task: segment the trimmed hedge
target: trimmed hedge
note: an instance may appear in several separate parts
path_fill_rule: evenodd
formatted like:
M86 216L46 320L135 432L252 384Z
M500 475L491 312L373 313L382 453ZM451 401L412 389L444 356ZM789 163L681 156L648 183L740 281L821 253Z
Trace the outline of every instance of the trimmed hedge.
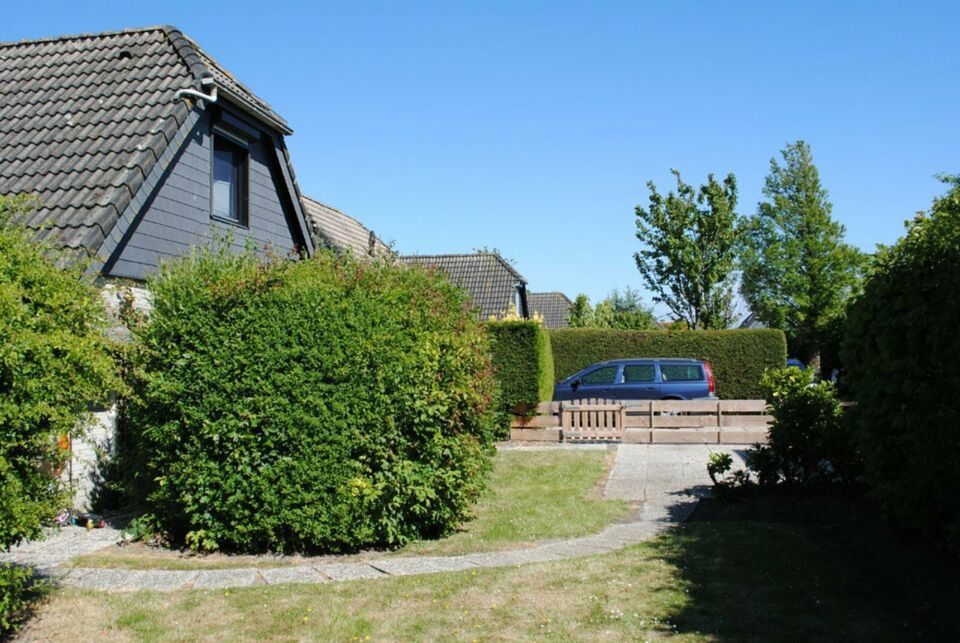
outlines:
M259 260L251 250L237 257L223 250L202 250L162 269L150 283L154 306L148 322L134 332L142 348L134 357L136 397L129 403L130 426L138 447L147 504L160 530L174 542L197 550L342 552L370 546L389 546L449 532L467 517L471 504L482 492L496 430L493 402L495 390L487 339L464 294L436 272L384 262L364 263L323 253L305 261Z
M960 552L960 406L960 372L955 361L960 353L960 220L960 185L954 185L945 196L935 201L930 214L911 222L907 235L890 248L880 252L861 296L849 307L843 355L848 374L847 383L855 400L856 438L863 456L868 482L889 514L908 526Z
M717 395L726 399L747 399L762 398L764 390L760 380L767 369L784 367L786 359L786 340L782 331L769 329L746 330L654 331L633 331L606 329L555 329L550 331L555 367L556 380L559 381L593 363L616 358L671 357L702 359L710 362L716 379Z
M540 322L532 321L489 321L486 326L490 339L493 369L500 388L501 401L506 412L521 414L528 413L541 401L549 401L553 394L554 372L553 355L549 335Z

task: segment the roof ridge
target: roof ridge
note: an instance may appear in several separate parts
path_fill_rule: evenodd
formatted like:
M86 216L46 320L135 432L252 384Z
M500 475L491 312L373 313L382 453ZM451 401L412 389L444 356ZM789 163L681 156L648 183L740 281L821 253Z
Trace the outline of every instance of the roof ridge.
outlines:
M160 28L164 33L173 48L183 61L194 78L195 83L198 87L201 79L213 76L213 72L205 65L199 52L200 48L197 44L176 27L166 25Z
M152 26L129 28L99 32L87 32L79 34L72 34L56 36L49 36L32 39L23 39L15 41L0 41L0 48L26 45L47 43L68 40L79 40L149 32L154 31L160 31L166 33L170 30L178 31L176 28L169 25L152 25Z

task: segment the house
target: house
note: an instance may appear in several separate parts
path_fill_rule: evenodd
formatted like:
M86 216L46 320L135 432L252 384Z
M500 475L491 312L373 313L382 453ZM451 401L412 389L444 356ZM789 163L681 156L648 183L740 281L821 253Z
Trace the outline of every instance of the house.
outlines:
M563 328L568 326L569 315L573 304L562 292L545 292L543 293L528 293L528 304L532 314L541 314L543 321L543 325L547 328Z
M335 208L310 197L303 195L304 209L313 227L317 242L338 252L349 253L358 258L392 255L393 251L371 231L354 218Z
M452 282L468 292L480 319L486 319L509 312L512 305L521 317L526 318L530 317L526 288L526 280L511 264L496 253L482 252L471 254L413 255L401 257L401 261L408 263L434 267L446 273Z
M160 261L184 253L191 245L229 233L238 247L251 240L257 248L312 254L314 243L284 139L293 132L285 120L190 39L173 27L152 27L0 44L0 194L31 193L38 195L41 207L22 223L58 247L94 257L91 269L107 280L121 278L141 281L157 268Z
M118 279L142 282L160 263L212 238L230 236L238 247L250 242L259 250L312 255L314 241L284 139L293 132L282 117L181 32L168 26L0 44L0 194L35 193L40 207L21 222L38 236L70 254L92 256L90 268L104 283L104 298L116 307L118 295L112 283ZM69 472L78 508L86 506L98 477L98 453L112 451L115 434L115 409L100 409L82 441L74 441ZM141 287L133 289L140 306L148 306L149 297Z

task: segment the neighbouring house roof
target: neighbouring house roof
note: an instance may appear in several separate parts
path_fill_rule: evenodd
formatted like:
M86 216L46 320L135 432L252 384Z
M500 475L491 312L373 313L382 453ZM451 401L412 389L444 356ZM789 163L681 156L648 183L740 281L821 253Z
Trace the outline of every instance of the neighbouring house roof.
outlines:
M765 324L756 318L756 316L751 311L735 328L744 329L757 329L766 328Z
M354 218L331 206L304 195L303 200L304 209L312 224L316 234L333 249L339 252L350 252L354 257L375 256L393 253L389 247L370 230Z
M482 319L507 312L515 301L519 289L521 298L521 307L525 304L526 279L498 254L492 253L469 254L415 255L401 257L401 261L435 267L447 273L451 281L468 291ZM526 316L527 310L520 310L520 314Z
M544 293L528 293L528 306L531 314L538 313L543 316L543 325L548 328L567 328L569 313L573 303L562 292L546 292Z
M186 137L181 127L204 102L173 99L177 89L194 89L208 94L210 87L201 84L201 79L212 78L220 98L265 124L274 138L303 232L307 232L297 186L282 136L293 132L284 120L190 39L171 26L156 27L5 43L0 43L0 194L33 193L41 199L41 206L22 223L58 247L98 253L112 234L129 206L142 207L141 187L148 188L158 177L155 168L164 169Z

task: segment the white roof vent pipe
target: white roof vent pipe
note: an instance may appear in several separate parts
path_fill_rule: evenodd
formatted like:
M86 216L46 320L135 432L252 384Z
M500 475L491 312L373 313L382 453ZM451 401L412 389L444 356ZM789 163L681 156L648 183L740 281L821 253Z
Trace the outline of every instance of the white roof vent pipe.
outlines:
M217 103L217 88L214 84L214 79L211 77L203 77L200 82L204 87L211 86L210 94L206 94L194 89L180 89L176 91L174 98L174 102L185 97L192 97L197 99L201 99L210 103Z

